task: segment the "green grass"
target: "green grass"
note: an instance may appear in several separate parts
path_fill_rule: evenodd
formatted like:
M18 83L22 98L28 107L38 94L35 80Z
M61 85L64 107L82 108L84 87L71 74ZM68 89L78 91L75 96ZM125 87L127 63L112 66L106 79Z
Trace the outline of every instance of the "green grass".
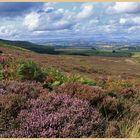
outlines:
M140 51L136 51L138 52L133 52L133 56L131 57L137 58L135 57L140 57Z
M55 50L59 53L57 54L66 55L75 55L90 56L100 56L115 57L131 57L132 55L132 53L127 51L118 51L114 53L112 53L112 50L96 50L88 48L87 49L85 48L80 48L82 49L78 48L71 48L69 49L59 49Z

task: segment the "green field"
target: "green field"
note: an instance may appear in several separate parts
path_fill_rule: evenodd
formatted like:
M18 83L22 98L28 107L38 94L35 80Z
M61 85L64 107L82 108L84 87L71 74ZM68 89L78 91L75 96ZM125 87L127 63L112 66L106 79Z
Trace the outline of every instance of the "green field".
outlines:
M56 50L57 54L66 55L75 55L90 56L106 56L110 57L108 56L113 57L131 57L133 54L131 52L127 51L121 51L123 50L113 52L112 50L97 50L89 48L71 48L69 49L58 49Z
M131 53L133 54L132 57L136 57L134 58L140 57L140 51L135 52Z

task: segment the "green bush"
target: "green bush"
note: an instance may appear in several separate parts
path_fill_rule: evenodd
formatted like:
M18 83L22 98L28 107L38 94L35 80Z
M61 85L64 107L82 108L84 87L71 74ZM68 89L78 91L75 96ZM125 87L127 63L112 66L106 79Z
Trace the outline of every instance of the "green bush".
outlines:
M82 77L81 76L76 74L71 74L73 75L69 75L67 78L67 82L70 83L77 82L81 82Z
M17 69L17 74L21 80L32 80L42 82L46 79L46 73L42 70L40 66L39 66L34 62L30 60L26 61L22 61L19 65Z
M67 78L65 75L58 70L54 68L51 67L47 69L47 72L48 74L53 80L54 81L58 83L60 84L58 85L64 84L62 83L66 82Z
M75 82L80 83L84 85L95 86L97 85L96 82L90 79L76 74L71 74L73 75L69 75L67 78L67 83L74 83Z
M80 82L85 85L94 86L98 85L97 84L96 82L87 78L82 78Z

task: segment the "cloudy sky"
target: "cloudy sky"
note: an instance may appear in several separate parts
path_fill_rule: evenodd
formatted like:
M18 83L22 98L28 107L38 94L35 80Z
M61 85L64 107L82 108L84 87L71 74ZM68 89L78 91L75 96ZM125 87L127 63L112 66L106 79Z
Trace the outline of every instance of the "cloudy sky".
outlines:
M62 39L74 37L75 38L85 37L86 38L90 37L97 38L101 38L105 37L108 38L123 38L135 40L139 40L140 36L140 2L109 2L103 3L105 2L75 3L70 2L64 3L6 3L0 2L0 38L6 39L21 40L43 39L56 38L62 38Z

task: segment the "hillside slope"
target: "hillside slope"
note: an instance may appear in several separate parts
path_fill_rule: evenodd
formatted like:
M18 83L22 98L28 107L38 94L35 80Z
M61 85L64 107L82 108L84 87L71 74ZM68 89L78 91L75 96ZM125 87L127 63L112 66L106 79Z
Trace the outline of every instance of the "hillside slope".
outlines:
M53 47L49 46L45 46L36 44L26 41L13 41L0 39L0 44L5 44L15 46L21 48L27 49L38 53L43 53L46 54L44 53L49 54L53 54L55 52Z

